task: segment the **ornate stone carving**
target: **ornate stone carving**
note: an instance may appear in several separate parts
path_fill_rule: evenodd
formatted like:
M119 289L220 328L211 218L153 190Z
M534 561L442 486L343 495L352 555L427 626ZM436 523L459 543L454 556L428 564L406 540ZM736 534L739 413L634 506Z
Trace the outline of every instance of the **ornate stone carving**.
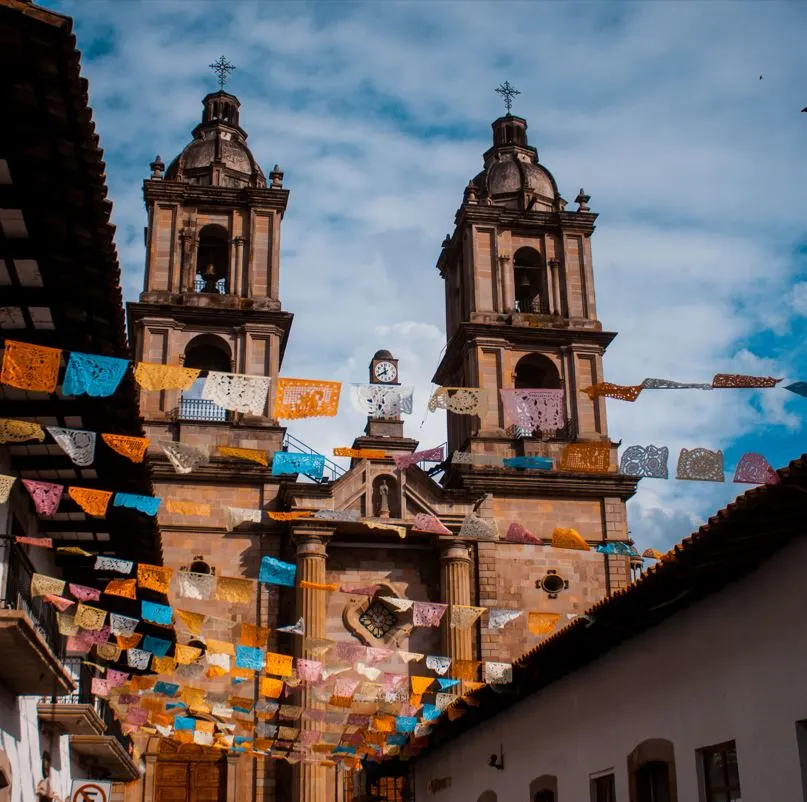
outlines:
M404 622L404 616L400 614L396 615L390 607L379 600L381 596L403 599L403 595L393 583L380 582L372 597L358 596L350 599L345 606L342 617L345 628L366 646L396 648L411 632L413 628L411 621ZM381 612L376 608L380 608L395 621L381 620Z

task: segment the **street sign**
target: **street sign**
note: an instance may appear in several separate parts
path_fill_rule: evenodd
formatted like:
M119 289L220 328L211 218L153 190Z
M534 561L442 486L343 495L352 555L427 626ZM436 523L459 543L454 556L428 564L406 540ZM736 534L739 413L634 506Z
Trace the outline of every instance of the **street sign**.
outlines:
M111 793L111 782L99 781L78 780L74 779L72 782L71 797L72 802L109 802Z

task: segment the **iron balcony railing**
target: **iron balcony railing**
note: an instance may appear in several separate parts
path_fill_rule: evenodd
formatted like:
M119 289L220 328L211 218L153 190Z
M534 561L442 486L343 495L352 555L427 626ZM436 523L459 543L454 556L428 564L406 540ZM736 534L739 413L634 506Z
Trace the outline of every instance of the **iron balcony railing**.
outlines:
M283 443L283 450L296 453L319 455L317 451L288 433L286 433ZM322 479L317 477L309 476L313 481L334 481L345 473L345 470L335 463L327 458L323 458L325 467Z
M231 412L216 404L211 400L181 397L178 412L178 420L209 422L226 422L231 419Z
M197 274L195 278L194 287L195 292L200 293L205 292L206 290L207 283L201 274ZM227 282L226 278L220 278L215 283L215 292L222 295L227 294Z
M5 565L4 580L0 589L0 606L5 609L23 610L28 616L37 630L57 657L62 658L64 654L63 638L59 634L55 608L44 601L43 597L32 597L30 589L34 568L20 547L11 541L10 537L5 537L0 540L0 560Z
M104 734L115 738L129 755L133 754L131 738L123 734L120 724L116 719L112 710L106 700L92 694L91 690L93 677L97 676L95 669L91 668L81 657L67 657L63 659L63 664L74 680L75 688L72 693L61 696L54 695L41 697L40 702L54 704L82 704L91 705L106 727Z

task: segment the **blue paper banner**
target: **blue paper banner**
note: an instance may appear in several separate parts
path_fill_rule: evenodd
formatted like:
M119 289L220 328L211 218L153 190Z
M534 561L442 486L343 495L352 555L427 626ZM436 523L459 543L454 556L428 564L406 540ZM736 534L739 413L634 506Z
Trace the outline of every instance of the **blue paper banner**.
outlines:
M155 637L149 635L145 635L142 644L142 649L150 652L158 657L162 657L166 656L173 642L167 640Z
M395 733L387 736L386 741L388 745L399 746L403 746L407 744L409 739L409 735L402 733Z
M424 704L421 713L422 719L425 721L430 721L439 718L441 712L439 708L432 704Z
M153 693L172 697L176 695L180 689L180 685L163 681L158 681L153 688Z
M627 544L619 542L610 543L598 544L595 548L596 551L600 553L612 555L629 556L639 556L635 549Z
M157 497L117 492L113 500L113 506L132 508L136 509L150 516L155 516L159 508L161 502L161 498Z
M196 719L191 717L176 716L174 720L174 728L178 731L191 731L195 730L196 724Z
M236 645L235 649L236 653L235 663L238 668L250 669L259 671L262 670L265 664L265 653L259 648Z
M141 602L141 618L147 621L163 625L170 625L172 622L172 607L147 601L141 601Z
M319 454L304 454L281 451L273 453L272 464L272 475L303 474L314 479L321 479L324 471L325 457Z
M398 716L396 719L396 728L399 733L413 733L418 723L417 717L413 716Z
M505 458L503 461L504 466L510 468L534 469L543 470L552 470L553 466L553 460L549 458L534 456L517 456L519 457Z
M123 359L71 352L65 373L62 389L64 395L72 396L84 394L95 397L104 397L112 395L116 390L127 370L130 361Z
M296 565L290 563L286 563L269 556L264 556L261 561L259 576L259 581L268 584L274 584L293 587L295 583L296 569Z
M790 384L783 389L789 390L794 393L802 396L807 397L807 382L801 381Z
M441 690L445 690L459 684L460 681L456 679L438 678L437 680L439 684Z

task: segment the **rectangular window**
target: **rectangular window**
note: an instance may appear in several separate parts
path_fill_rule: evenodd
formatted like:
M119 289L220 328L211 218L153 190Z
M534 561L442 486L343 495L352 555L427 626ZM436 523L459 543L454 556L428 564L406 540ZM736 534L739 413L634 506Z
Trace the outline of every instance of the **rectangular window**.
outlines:
M742 802L741 796L736 746L734 741L699 749L703 775L704 802Z
M610 773L591 778L591 798L592 802L616 802L615 779L614 774Z

